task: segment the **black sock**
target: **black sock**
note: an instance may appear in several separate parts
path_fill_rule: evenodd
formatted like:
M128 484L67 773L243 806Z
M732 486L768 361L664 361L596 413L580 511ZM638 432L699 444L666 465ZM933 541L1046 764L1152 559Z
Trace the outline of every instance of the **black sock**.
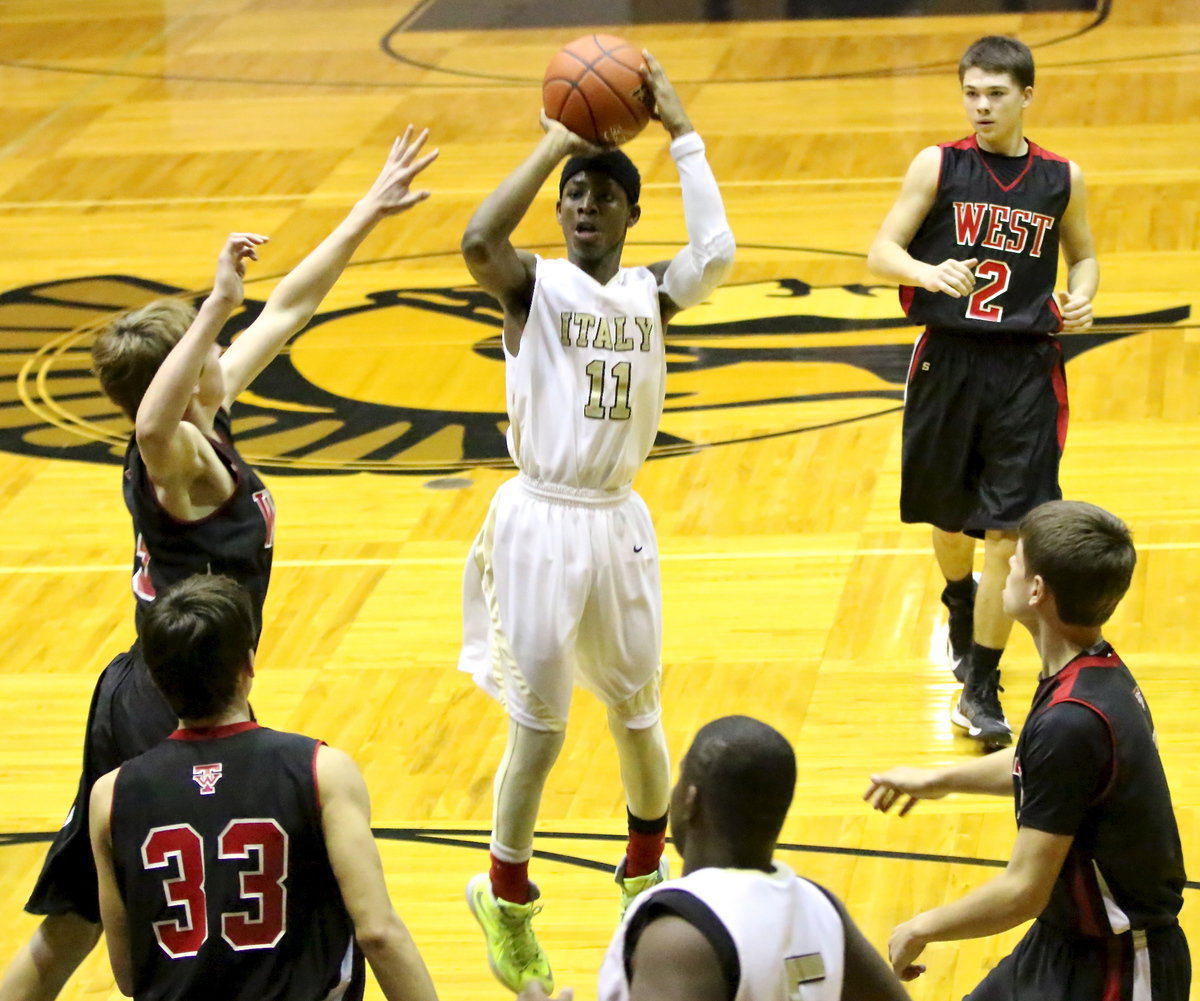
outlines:
M963 579L953 581L947 580L942 596L942 600L947 603L951 602L965 604L973 601L975 592L975 582L972 574L968 573Z
M1003 654L1003 649L995 649L983 646L976 642L972 642L970 658L970 671L972 676L979 679L984 678L991 674L998 672L1000 660Z
M664 813L661 817L649 820L637 817L627 809L628 830L640 834L657 835L666 831L668 824L668 814Z

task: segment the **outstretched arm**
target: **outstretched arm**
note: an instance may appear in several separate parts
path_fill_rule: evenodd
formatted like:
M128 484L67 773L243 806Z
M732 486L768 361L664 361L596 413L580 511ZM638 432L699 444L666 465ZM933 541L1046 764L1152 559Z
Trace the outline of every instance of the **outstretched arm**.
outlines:
M540 118L545 134L533 151L478 207L469 221L461 241L461 248L468 270L481 287L499 300L505 316L504 335L510 352L516 353L528 314L534 282L534 255L516 250L511 241L511 236L539 191L561 160L569 156L597 154L601 151L543 113Z
M127 912L117 886L111 838L110 820L114 786L117 774L115 770L101 777L94 785L90 796L89 817L90 825L89 834L97 870L100 910L110 961L118 987L125 996L132 997L134 992L133 971Z
M648 51L642 51L645 62L643 76L654 99L654 116L660 120L672 139L670 151L679 172L685 220L689 242L670 262L658 262L650 268L659 279L662 319L667 322L681 309L701 303L728 277L734 261L735 241L728 223L720 192L705 155L705 146L693 127L676 92L659 63Z
M317 750L316 769L321 805L321 817L328 855L345 905L354 925L357 939L387 1001L436 1001L437 995L427 969L407 929L395 911L388 895L381 861L370 827L370 806L367 788L358 767L346 754L323 745Z
M1003 873L956 901L920 914L895 928L889 941L889 952L894 971L902 980L911 980L923 973L926 968L915 961L928 943L973 938L1006 931L1038 916L1046 907L1056 880L1073 841L1073 836L1052 834L1027 827L1020 827L1011 858Z
M1014 791L1012 773L1016 749L1012 748L943 769L927 769L902 766L871 776L869 787L862 797L878 810L886 813L900 800L907 797L899 812L899 816L905 816L920 800L941 798L950 793L969 793L1012 796Z
M1082 171L1073 161L1070 165L1071 177L1071 196L1061 224L1061 248L1068 269L1067 291L1056 293L1063 319L1062 330L1066 332L1081 331L1089 328L1093 321L1092 301L1098 289L1099 279L1099 267L1087 218L1085 185Z
M922 287L932 292L941 292L956 299L971 293L975 282L973 270L978 262L976 258L960 261L949 259L936 265L918 261L910 255L907 249L934 202L941 165L941 150L935 146L922 150L912 161L904 179L900 195L884 220L868 254L868 267L875 274L903 285Z
M235 340L221 358L226 390L225 407L229 406L285 345L287 341L308 323L356 250L382 219L403 212L429 197L428 189L412 190L411 183L438 155L437 149L420 156L429 132L424 129L414 138L411 124L393 145L383 169L371 187L340 224L277 285L257 319Z
M267 241L266 237L250 233L233 233L220 253L213 289L200 308L193 322L157 370L141 401L135 419L135 432L140 453L152 480L169 491L178 480L188 478L198 463L199 433L183 420L206 363L215 364L213 349L217 336L231 313L242 301L246 259L257 260L256 248Z

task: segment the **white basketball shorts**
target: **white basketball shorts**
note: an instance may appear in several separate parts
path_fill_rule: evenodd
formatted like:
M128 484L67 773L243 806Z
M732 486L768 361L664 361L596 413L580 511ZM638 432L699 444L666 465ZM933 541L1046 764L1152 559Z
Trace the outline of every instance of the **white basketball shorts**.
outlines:
M521 475L498 488L484 524L471 549L464 574L463 647L458 666L503 705L513 720L535 729L554 731L565 728L575 678L594 692L629 729L652 726L660 716L658 689L661 666L661 593L656 538L648 510L640 497L628 489L617 494L541 484Z

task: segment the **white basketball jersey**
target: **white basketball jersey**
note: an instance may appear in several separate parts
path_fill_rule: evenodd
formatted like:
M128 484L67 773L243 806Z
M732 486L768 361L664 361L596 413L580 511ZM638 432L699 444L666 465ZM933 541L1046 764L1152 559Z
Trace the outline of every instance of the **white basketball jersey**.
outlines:
M755 870L707 868L654 887L637 897L614 936L600 970L598 1001L627 1001L630 992L625 967L625 933L636 913L659 893L684 890L706 904L726 928L735 945L741 973L735 1001L840 1001L844 968L844 930L839 913L822 891L811 883L795 876L788 866L776 860L773 874Z
M505 351L509 452L521 472L533 479L569 487L607 491L628 486L653 445L662 411L665 391L665 351L656 277L645 267L622 269L604 286L565 259L537 259L531 307L516 357Z

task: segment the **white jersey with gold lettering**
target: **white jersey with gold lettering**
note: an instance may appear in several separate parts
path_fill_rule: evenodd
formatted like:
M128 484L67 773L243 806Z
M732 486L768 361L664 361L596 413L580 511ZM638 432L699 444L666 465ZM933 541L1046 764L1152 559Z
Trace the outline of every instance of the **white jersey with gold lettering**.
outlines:
M706 868L653 887L637 897L614 935L600 971L598 1001L626 1001L629 997L629 970L637 936L655 911L682 916L700 930L712 944L728 977L737 971L735 1001L840 1001L844 969L845 935L840 913L823 891L812 883L796 876L788 866L776 860L772 874L758 870Z
M629 485L655 441L665 395L665 352L657 279L646 267L622 268L603 286L568 260L537 258L534 291L517 356L505 354L509 452L523 474L538 482L597 490L613 490Z

